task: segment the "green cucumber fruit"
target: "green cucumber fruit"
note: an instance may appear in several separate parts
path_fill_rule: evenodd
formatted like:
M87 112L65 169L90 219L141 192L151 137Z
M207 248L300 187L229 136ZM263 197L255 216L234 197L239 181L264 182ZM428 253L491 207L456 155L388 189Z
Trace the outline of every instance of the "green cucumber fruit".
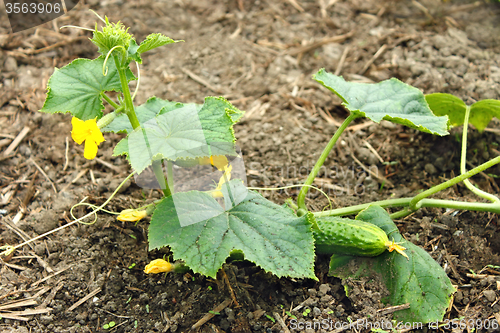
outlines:
M316 252L323 254L342 254L358 256L376 256L382 253L387 249L390 242L386 234L382 229L371 223L337 217L323 217L315 220L319 230L313 228L313 232L316 246Z

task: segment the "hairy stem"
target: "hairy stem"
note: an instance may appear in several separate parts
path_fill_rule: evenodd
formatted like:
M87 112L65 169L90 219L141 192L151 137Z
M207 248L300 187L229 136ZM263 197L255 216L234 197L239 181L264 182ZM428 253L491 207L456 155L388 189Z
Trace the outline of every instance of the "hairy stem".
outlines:
M126 108L125 111L134 130L140 127L140 124L136 115L135 110L131 96L126 75L126 71L127 67L123 67L119 61L118 56L114 55L113 57L117 68L122 88L122 91ZM164 175L161 163L161 161L153 161L152 165L154 173L160 186L165 196L170 196L171 192Z
M313 168L310 173L304 184L305 186L302 187L298 195L297 202L299 209L306 209L305 200L307 194L309 190L310 185L312 185L321 167L324 163L330 152L336 143L343 132L352 121L360 116L351 113L337 130L333 136L330 141L324 149L318 160Z
M124 96L124 100L126 107L126 113L133 128L135 129L141 126L136 115L129 88L128 83L126 76L126 66L124 69L122 66L116 55L114 55L114 59L118 72L121 84L123 96Z
M166 197L170 196L171 192L164 175L162 166L162 162L163 161L159 160L157 161L153 161L152 164L153 170L156 178L159 184L159 185L163 192Z
M103 92L101 93L101 97L107 101L113 108L118 109L119 107L119 105L112 100L110 100L112 99Z

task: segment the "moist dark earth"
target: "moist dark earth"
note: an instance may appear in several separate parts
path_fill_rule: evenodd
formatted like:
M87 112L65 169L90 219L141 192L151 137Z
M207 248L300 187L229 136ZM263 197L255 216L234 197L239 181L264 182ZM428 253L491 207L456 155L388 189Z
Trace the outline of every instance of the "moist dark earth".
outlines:
M244 0L108 1L83 0L66 15L44 25L12 35L2 6L0 17L0 181L1 201L0 246L17 244L73 221L69 209L80 201L101 205L131 170L123 157L111 157L113 148L122 135L106 134L95 161L84 160L82 147L71 140L70 115L49 115L38 112L45 98L47 81L53 71L80 57L95 58L97 54L88 31L59 27L69 25L93 28L97 19L90 9L126 25L139 42L155 31L184 42L158 48L144 56L137 102L142 104L150 95L179 102L202 103L205 96L223 96L247 114L234 130L244 157L248 184L254 187L278 187L302 183L339 124L348 115L337 98L310 78L320 67L354 82L377 82L394 77L419 88L425 93L442 92L454 94L469 104L480 99L500 99L500 5L492 1L440 1ZM376 281L344 281L328 276L328 257L317 257L315 269L319 281L278 278L248 262L226 263L215 280L194 273L146 275L142 270L150 260L172 255L168 249L147 252L147 219L135 224L117 221L114 215L101 212L93 225L75 224L23 247L0 261L0 332L8 332L254 332L282 332L299 330L292 325L293 316L304 321L327 319L336 324L366 318L390 321L391 315L376 311L392 305L381 302L387 291ZM377 124L362 119L349 127L329 157L315 184L329 194L335 207L409 196L459 174L461 128L453 128L449 136L437 137L387 122ZM425 249L445 270L458 290L444 319L500 320L500 244L498 215L491 213L435 209L423 209L396 223L404 237ZM499 155L500 127L496 118L482 134L470 127L468 152L469 169ZM138 206L161 197L160 191L143 189L129 181L105 209L117 211ZM472 183L491 193L499 193L498 167L493 167L472 178ZM435 196L442 199L478 201L461 183ZM289 197L296 198L298 188L260 193L280 205ZM305 202L311 210L322 210L329 203L318 191L312 191ZM363 171L355 159L389 180L384 183ZM23 130L25 134L13 150L8 148ZM87 209L80 205L73 212L81 217ZM215 313L209 321L197 323L211 311ZM371 332L362 328L344 331Z

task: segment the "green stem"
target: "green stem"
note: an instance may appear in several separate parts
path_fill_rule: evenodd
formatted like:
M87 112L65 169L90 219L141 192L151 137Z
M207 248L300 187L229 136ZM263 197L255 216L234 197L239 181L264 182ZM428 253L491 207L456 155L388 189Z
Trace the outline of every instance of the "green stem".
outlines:
M500 213L500 202L486 203L476 203L434 199L425 199L426 197L443 190L460 182L496 164L500 163L500 156L499 156L459 176L453 178L421 193L412 198L401 198L378 201L342 208L314 213L314 217L351 215L355 214L371 205L378 205L384 208L393 207L409 207L397 212L391 214L391 218L400 218L410 214L418 209L422 207L432 207L456 209L464 210L485 211L496 213Z
M423 207L445 208L461 210L482 211L500 214L500 204L494 203L474 203L448 200L434 199L423 199L418 203ZM327 211L312 213L317 218L329 216L339 216L352 215L356 214L372 205L377 205L384 208L397 207L407 207L413 198L403 198L384 200L337 209ZM389 215L394 219L401 218L408 215L414 211L408 208Z
M441 191L456 184L481 172L491 167L496 164L500 163L500 156L495 157L497 158L492 159L465 173L451 179L445 182L431 188L419 194L413 198L409 205L410 209L414 211L420 208L419 201L431 195Z
M164 175L162 165L162 161L160 160L156 160L158 161L153 161L152 164L153 170L157 180L158 180L159 185L163 192L165 197L171 196L171 192Z
M409 208L404 208L406 209L403 209L394 213L390 214L390 218L394 220L403 218L409 215L414 212ZM433 200L431 199L424 199L421 201L428 200Z
M466 109L463 127L462 143L461 156L460 170L462 174L466 173L466 163L467 141L467 132L470 113L470 106L467 106ZM464 182L467 188L475 194L494 203L500 203L500 199L499 198L476 187L471 183L469 179L465 179Z
M298 210L298 206L294 203L292 198L289 198L285 200L285 203L289 205L289 207L296 211Z
M309 189L309 186L313 184L314 180L329 154L332 149L343 132L352 121L360 116L351 113L337 130L333 136L330 141L324 149L318 160L313 168L310 173L304 184L305 186L302 187L298 195L297 202L299 209L306 209L305 200L307 194Z
M126 71L127 67L122 67L118 57L114 55L115 66L116 65L120 80L125 103L126 107L126 113L133 128L135 129L141 126L136 115L129 88L128 83L126 76Z
M171 190L172 193L174 193L174 189L173 178L174 180L173 171L173 163L169 160L167 160L167 176L168 186Z
M312 213L315 217L338 216L352 215L356 214L362 210L367 208L372 205L376 205L380 206L384 208L397 207L403 207L408 206L412 198L399 198L397 199L391 199L378 201L347 207Z
M136 129L140 127L140 124L136 115L127 80L126 76L126 72L127 66L123 67L118 58L115 54L113 57L116 65L120 80L125 104L126 108L125 111L133 128ZM165 179L160 159L160 161L153 161L152 165L154 173L163 192L165 196L170 196L171 192Z
M422 207L447 208L461 210L467 210L488 212L492 212L500 215L500 203L488 203L468 202L464 202L448 200L434 199L422 199Z
M113 108L118 109L119 107L119 105L112 100L110 100L112 99L103 92L101 93L101 97L107 101L112 107L113 105Z

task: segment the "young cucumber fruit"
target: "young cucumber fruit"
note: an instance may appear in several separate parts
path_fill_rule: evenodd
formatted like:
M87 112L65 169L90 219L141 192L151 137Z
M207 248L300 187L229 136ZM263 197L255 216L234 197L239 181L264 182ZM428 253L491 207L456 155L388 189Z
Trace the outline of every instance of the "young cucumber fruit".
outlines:
M400 253L397 247L404 249L388 239L386 233L380 228L373 224L361 221L337 217L326 217L316 220L319 230L313 229L317 253L326 254L342 254L358 256L376 256L382 253L387 249L391 250L396 250Z

